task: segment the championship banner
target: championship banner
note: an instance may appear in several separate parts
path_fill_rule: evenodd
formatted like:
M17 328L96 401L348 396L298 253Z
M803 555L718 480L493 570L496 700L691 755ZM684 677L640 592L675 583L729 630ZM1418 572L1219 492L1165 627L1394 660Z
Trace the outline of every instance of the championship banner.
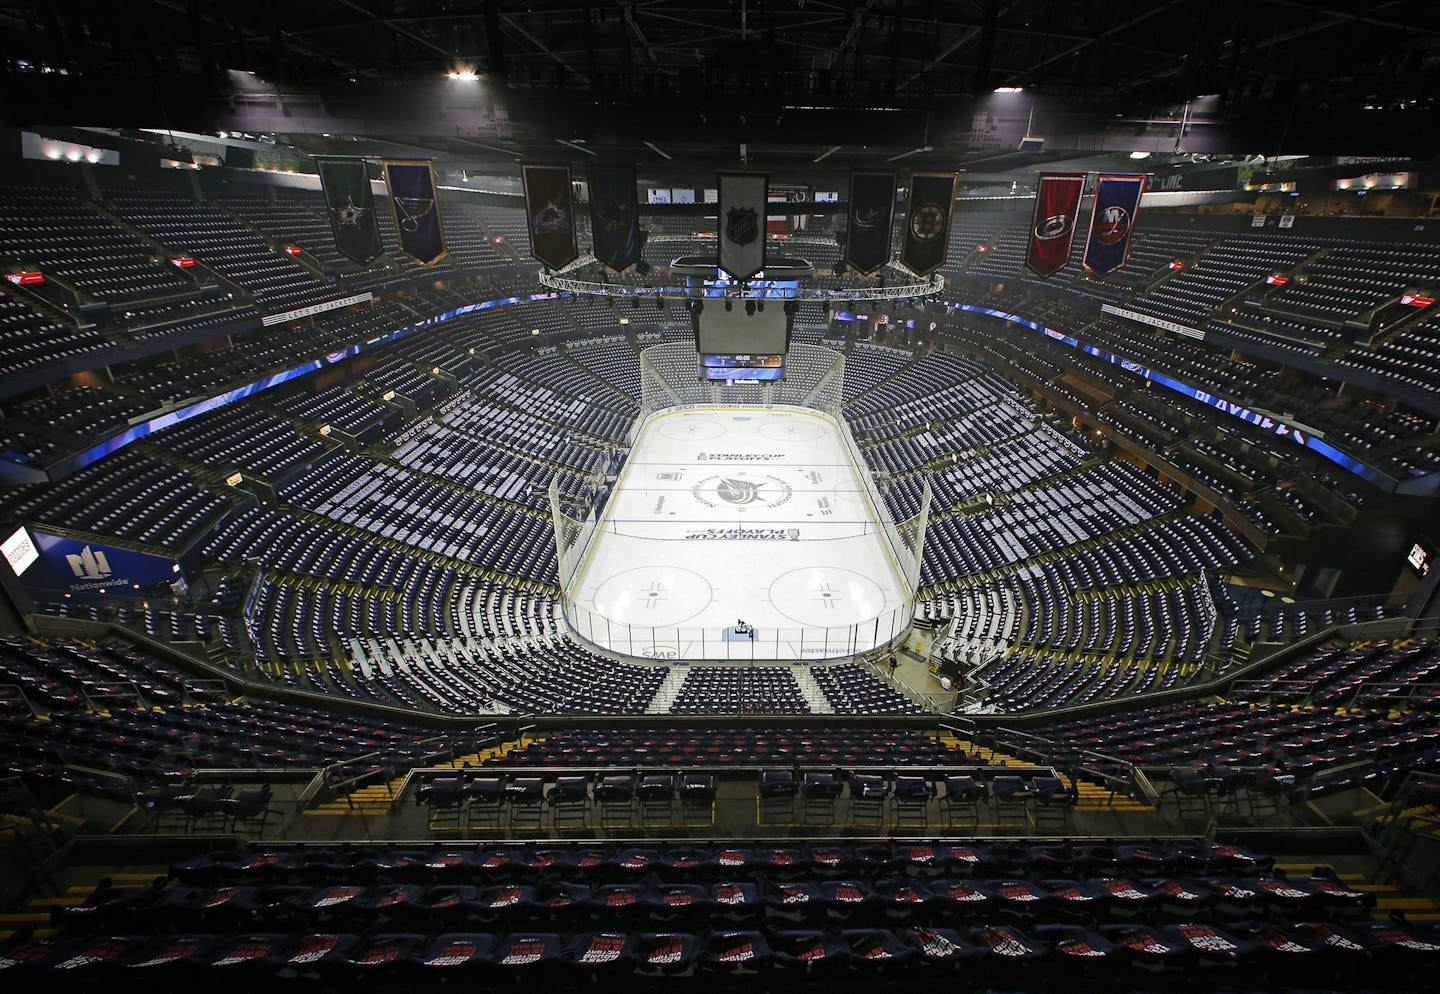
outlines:
M901 250L901 262L918 276L928 276L943 265L947 258L949 229L958 176L956 172L914 172L912 176L906 228Z
M576 239L570 167L562 164L522 164L522 171L532 256L550 269L561 268L578 258Z
M845 262L859 274L868 276L880 270L890 261L892 254L892 228L897 180L895 171L873 170L853 170L851 174L845 254Z
M383 252L375 212L371 187L365 160L351 157L315 157L337 251L358 265L366 265Z
M1104 276L1124 266L1127 259L1139 205L1149 177L1145 174L1101 174L1098 179L1092 210L1091 222L1083 259L1083 267L1091 276Z
M768 175L753 173L719 173L718 178L718 211L719 215L718 264L720 269L738 281L748 280L764 269L766 259L766 217L768 198Z
M593 253L598 261L615 272L623 272L640 260L641 246L636 173L633 165L596 165L590 167L587 174L590 198L590 212L592 224Z
M1048 277L1064 267L1068 261L1078 220L1080 207L1088 173L1042 172L1039 176L1025 266L1041 277Z
M432 165L429 160L383 160L383 171L398 232L400 248L424 267L432 265L448 254L444 236Z

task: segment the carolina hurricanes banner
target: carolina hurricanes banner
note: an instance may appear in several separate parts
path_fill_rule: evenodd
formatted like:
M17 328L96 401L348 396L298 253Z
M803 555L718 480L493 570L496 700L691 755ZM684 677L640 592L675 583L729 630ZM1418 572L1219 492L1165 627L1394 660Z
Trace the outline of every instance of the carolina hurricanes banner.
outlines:
M402 250L424 266L432 265L447 254L431 162L427 160L383 160L383 169Z
M1124 266L1127 259L1139 206L1148 178L1146 174L1101 174L1098 179L1092 210L1091 222L1083 260L1084 269L1093 276L1104 276Z
M897 179L895 172L879 170L853 170L851 174L845 254L845 261L859 274L868 276L883 268L892 258L892 228Z
M596 259L612 270L622 272L640 260L641 247L636 175L634 165L595 165L588 170L593 249Z
M575 229L570 167L562 164L532 164L522 164L522 170L532 256L550 269L561 268L578 258Z
M719 214L718 267L738 281L749 280L764 268L766 260L766 207L768 199L768 176L756 173L719 173L718 178L718 210Z
M1041 277L1048 277L1064 267L1068 261L1078 220L1080 206L1088 173L1042 172L1039 177L1026 260L1026 266Z
M918 276L927 276L944 264L948 249L948 237L958 174L953 172L914 172L912 176L906 227L900 257L903 264Z
M381 254L382 248L365 159L344 157L317 157L316 162L337 251L359 265L366 265Z

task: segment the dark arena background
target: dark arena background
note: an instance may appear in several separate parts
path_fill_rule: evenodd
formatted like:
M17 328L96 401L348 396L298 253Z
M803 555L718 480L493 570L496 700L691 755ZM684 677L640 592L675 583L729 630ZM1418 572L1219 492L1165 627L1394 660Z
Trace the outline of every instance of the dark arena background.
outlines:
M1430 3L921 0L84 0L0 2L0 985L9 991L584 991L1405 992L1435 989L1440 971L1440 259L1440 6Z

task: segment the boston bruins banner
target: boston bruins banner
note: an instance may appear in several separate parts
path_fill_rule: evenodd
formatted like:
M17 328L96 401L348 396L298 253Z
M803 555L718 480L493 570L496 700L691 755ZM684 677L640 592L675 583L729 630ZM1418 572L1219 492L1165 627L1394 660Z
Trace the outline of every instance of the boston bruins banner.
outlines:
M918 276L928 276L943 265L947 257L949 231L958 174L953 172L916 172L912 174L910 197L900 261Z
M634 165L597 165L589 168L588 179L592 227L593 253L597 260L612 270L622 272L640 260L641 251L636 176Z
M531 251L533 257L552 270L561 268L578 258L576 242L570 167L562 164L523 164L522 168Z
M765 174L747 173L720 173L718 177L719 246L718 267L736 280L747 281L764 268L766 260L766 208L768 197L768 178Z
M1093 276L1104 276L1122 267L1127 260L1134 226L1148 177L1144 174L1101 174L1098 178L1093 204L1090 228L1083 260L1084 269Z
M359 265L366 265L381 254L382 248L365 159L346 157L317 157L316 162L337 251Z
M880 270L890 261L892 254L892 228L897 180L895 171L856 170L851 173L845 260L857 273L868 276Z
M429 266L443 258L447 253L431 162L427 160L384 160L383 170L390 197L401 249L423 266Z
M1049 277L1067 264L1079 215L1080 205L1088 174L1071 172L1042 172L1039 176L1026 259L1026 266L1041 277Z

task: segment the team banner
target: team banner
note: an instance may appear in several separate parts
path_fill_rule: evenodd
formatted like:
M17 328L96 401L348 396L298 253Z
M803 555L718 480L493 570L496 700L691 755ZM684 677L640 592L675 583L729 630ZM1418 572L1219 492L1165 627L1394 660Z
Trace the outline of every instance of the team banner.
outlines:
M62 592L78 598L100 597L106 591L132 593L137 586L143 590L160 583L169 583L181 578L175 559L31 530L31 536L40 557L22 578L27 587L38 593Z
M348 157L315 157L337 251L359 265L366 265L383 253L366 163L364 159Z
M567 164L522 164L522 170L532 256L550 269L561 268L578 258L570 168Z
M928 276L943 265L947 256L950 224L958 176L956 172L914 172L912 176L906 226L901 251L901 262L918 276Z
M1098 179L1092 210L1091 222L1082 265L1091 276L1104 276L1124 266L1127 259L1140 202L1149 178L1144 174L1101 174Z
M879 170L853 170L851 174L845 256L846 263L857 272L867 276L879 271L890 261L892 253L892 229L897 180L896 172Z
M612 270L622 272L640 260L641 244L636 175L634 165L596 165L590 167L587 175L589 188L593 246L593 253L597 260Z
M1048 277L1064 267L1068 261L1079 216L1080 206L1088 174L1069 172L1042 172L1039 176L1026 261L1027 267L1041 277Z
M719 173L718 178L718 264L720 269L738 281L748 280L764 269L766 259L766 216L768 197L768 175L753 173Z
M383 160L383 169L402 250L423 266L429 266L446 256L447 252L432 166L430 160Z

